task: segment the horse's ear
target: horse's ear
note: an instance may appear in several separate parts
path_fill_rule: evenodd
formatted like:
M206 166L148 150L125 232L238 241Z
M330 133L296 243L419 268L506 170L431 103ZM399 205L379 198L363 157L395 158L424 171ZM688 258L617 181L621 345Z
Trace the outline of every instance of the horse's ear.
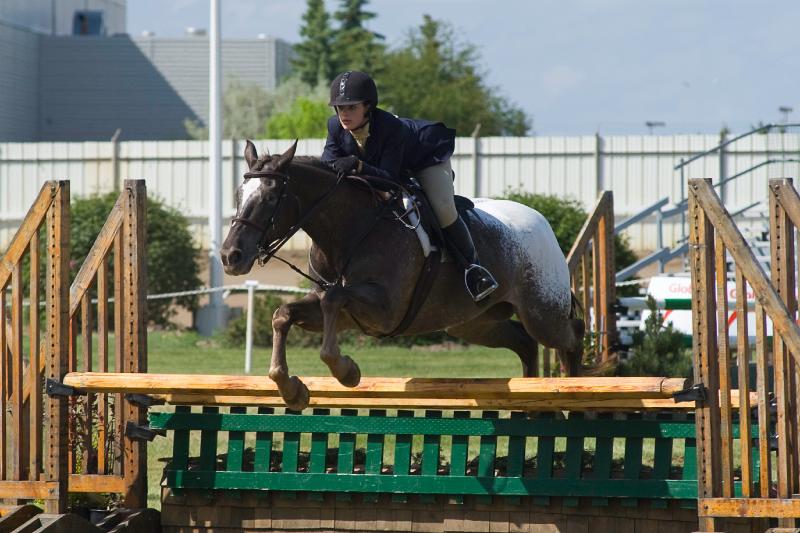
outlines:
M256 148L250 140L246 140L246 146L244 152L244 156L249 168L252 169L254 164L257 160L258 156Z
M298 142L298 139L295 139L294 143L287 150L287 151L282 154L282 158L289 160L293 159L293 158L295 154Z

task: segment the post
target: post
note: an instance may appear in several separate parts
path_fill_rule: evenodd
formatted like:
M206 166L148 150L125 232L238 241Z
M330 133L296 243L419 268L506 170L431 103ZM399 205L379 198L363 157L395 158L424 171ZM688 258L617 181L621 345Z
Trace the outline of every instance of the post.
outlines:
M46 339L46 361L45 378L61 382L68 371L69 343L69 307L70 209L70 196L69 181L51 182L53 198L47 213L47 280L45 285L47 314ZM45 480L58 483L57 490L53 497L45 499L45 513L66 513L69 470L67 466L68 450L68 400L64 397L45 396L44 400L47 411L47 416Z
M605 181L603 159L603 148L604 142L602 137L597 132L595 135L595 151L594 155L595 165L596 185L595 197L599 196L605 188Z
M727 178L727 149L725 144L727 139L727 132L723 129L720 134L720 143L718 160L719 168L719 180L718 182L720 186L719 194L721 202L725 205L726 201L726 186L725 182Z
M478 123L472 133L471 136L473 140L473 149L472 153L473 165L473 197L480 197L481 191L481 180L480 157L480 139L479 135L481 127L481 123Z
M146 292L147 288L146 259L146 189L144 180L125 180L124 189L122 232L123 236L123 311L123 330L125 338L122 371L128 373L147 373ZM126 436L124 440L123 469L125 489L125 506L132 508L147 507L147 474L146 447L144 443ZM146 410L127 400L124 403L125 422L140 425L146 424Z
M696 401L695 417L697 441L698 498L712 498L720 495L719 457L720 441L719 431L718 368L715 364L717 355L715 284L714 269L714 228L691 188L689 192L688 204L691 221L689 246L692 295L694 373L694 382L705 387L707 396L706 401ZM715 531L715 518L699 515L699 527L700 531Z
M209 75L209 182L209 249L208 253L209 265L209 285L212 289L222 286L223 276L219 252L222 240L221 215L221 175L222 171L221 152L221 58L220 35L220 0L211 0L210 4ZM221 292L212 292L209 296L209 309L211 317L211 331L221 327L223 306Z
M113 181L112 185L114 193L119 193L120 187L119 155L120 144L119 143L119 139L122 130L118 127L110 140L112 145L111 162Z
M247 288L247 309L246 332L245 374L251 374L252 359L253 327L254 305L254 292L258 285L258 280L246 280L245 285Z

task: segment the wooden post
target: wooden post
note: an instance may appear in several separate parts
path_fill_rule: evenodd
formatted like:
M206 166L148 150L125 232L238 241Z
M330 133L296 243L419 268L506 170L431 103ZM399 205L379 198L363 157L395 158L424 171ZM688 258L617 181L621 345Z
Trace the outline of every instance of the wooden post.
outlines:
M47 215L47 262L46 299L47 324L45 377L60 382L67 372L67 365L69 337L69 260L70 254L69 181L51 182L52 203ZM67 438L67 400L63 397L47 397L44 403L48 413L47 452L44 480L57 483L57 488L50 498L45 500L45 513L62 513L66 512L68 471L67 466L68 443Z
M795 475L792 458L796 454L793 450L793 412L791 371L793 366L786 345L780 335L775 334L773 343L775 386L777 409L776 431L778 438L777 473L777 497L783 499L790 498L794 488L793 483ZM793 321L796 309L794 269L794 228L788 215L781 205L782 186L792 187L792 179L774 179L769 182L770 241L771 257L771 275L772 283L785 305ZM793 527L793 519L781 519L779 525L786 527Z
M714 431L719 429L718 388L717 374L713 371L716 365L710 364L712 359L716 359L717 348L716 329L716 308L714 294L714 229L699 202L695 192L696 184L691 182L689 190L690 244L690 265L692 285L693 344L694 362L694 382L703 385L707 390L706 400L697 402L696 414L697 444L698 498L710 498L719 495L719 466L712 458L719 449L719 434ZM715 518L706 516L699 516L699 529L703 531L715 531Z
M604 329L601 341L601 360L606 361L611 355L612 350L617 341L617 335L616 320L613 308L616 300L615 289L614 223L614 213L613 194L609 191L604 191L603 196L604 200L603 215L599 221L597 233L599 239L594 252L599 256L600 278L600 299L601 307L598 311L603 318L602 322Z
M134 373L147 373L146 290L146 189L144 180L125 180L124 190L123 219L121 231L123 235L123 269L124 275L123 326L125 341L123 348L123 372ZM147 499L147 478L146 447L143 442L134 440L126 436L124 440L123 461L123 473L125 480L125 506L133 508L146 507ZM145 424L146 411L126 400L124 404L125 420L141 425Z

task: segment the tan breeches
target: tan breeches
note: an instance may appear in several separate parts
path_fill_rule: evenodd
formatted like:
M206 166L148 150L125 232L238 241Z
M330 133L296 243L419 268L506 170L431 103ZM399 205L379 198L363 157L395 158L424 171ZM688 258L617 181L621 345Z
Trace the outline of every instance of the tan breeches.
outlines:
M442 228L449 226L457 220L458 214L455 207L453 177L451 164L449 159L443 162L416 172L415 176L423 188L431 204L433 210Z

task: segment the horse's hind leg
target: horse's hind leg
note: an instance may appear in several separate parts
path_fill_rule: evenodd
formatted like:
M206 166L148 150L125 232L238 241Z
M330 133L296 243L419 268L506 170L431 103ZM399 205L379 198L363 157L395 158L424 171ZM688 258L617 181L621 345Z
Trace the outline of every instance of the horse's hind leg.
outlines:
M535 313L523 308L517 308L517 313L526 331L539 342L546 346L557 350L563 369L568 376L577 376L580 372L583 355L583 339L585 328L583 320L568 316L559 316L559 313Z
M500 347L509 349L515 352L521 360L524 377L536 377L538 370L538 342L528 334L520 322L513 320L490 321L479 318L458 326L447 329L447 333L471 343L491 347Z
M274 313L272 322L273 330L273 349L269 372L269 376L277 385L280 393L286 404L290 409L299 411L307 407L309 400L309 392L305 384L296 376L290 376L286 359L286 341L289 330L293 324L298 324L307 329L321 331L323 322L319 296L315 293L310 293L300 300L280 306Z

